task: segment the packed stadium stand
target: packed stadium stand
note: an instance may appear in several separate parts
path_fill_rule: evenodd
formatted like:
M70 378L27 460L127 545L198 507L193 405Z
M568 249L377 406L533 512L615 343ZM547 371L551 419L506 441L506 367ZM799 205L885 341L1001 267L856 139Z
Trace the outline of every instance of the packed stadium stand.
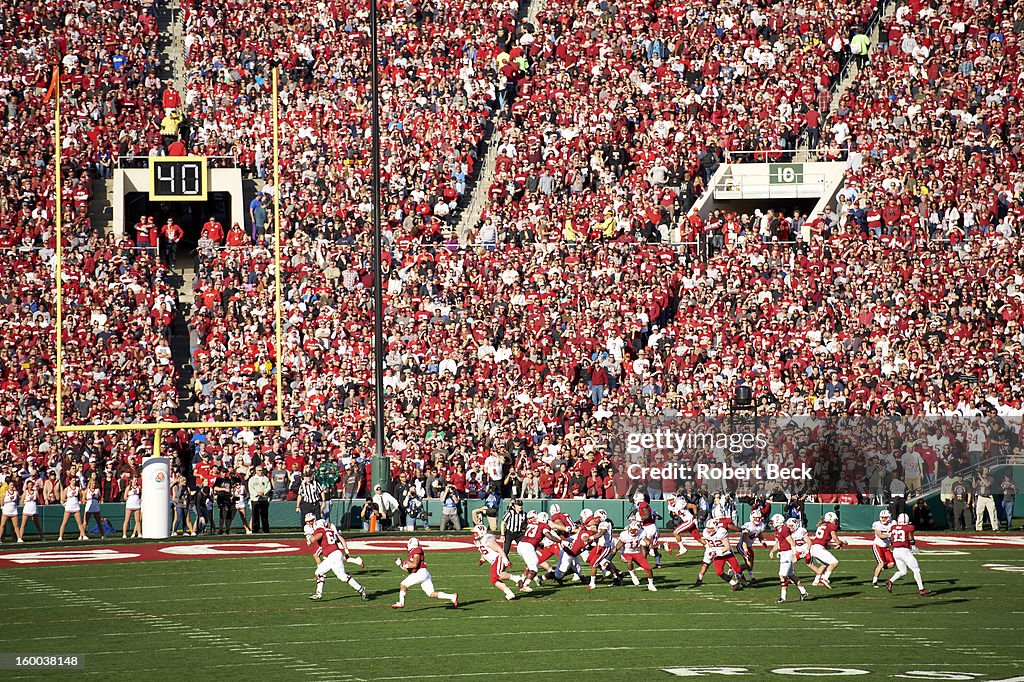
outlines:
M621 462L604 441L607 425L626 415L726 417L737 385L750 385L772 414L860 415L1021 414L1024 283L1021 242L1020 109L1022 7L1019 2L843 3L569 2L385 3L381 5L387 427L393 472L451 481L472 494L488 454L508 455L509 478L542 480L551 493L622 497ZM73 423L271 418L277 411L274 375L283 370L285 428L164 434L185 468L204 457L248 473L252 460L289 460L289 475L327 458L362 476L373 447L372 314L369 206L369 70L366 10L352 2L276 3L267 11L244 3L184 3L180 20L185 57L182 96L169 95L154 3L97 1L66 4L0 2L6 56L0 66L0 121L10 142L0 154L1 305L0 412L4 464L33 477L54 466L65 476L87 476L107 464L129 477L144 446L141 434L54 434L55 409ZM231 157L281 205L283 358L274 357L272 222L241 226L242 243L212 238L197 251L185 330L173 328L181 283L151 250L103 232L89 220L93 184L123 157L161 155L173 140L195 154ZM690 211L719 163L746 150L775 160L819 152L852 165L834 205L805 221L729 215L702 218ZM54 327L53 67L60 61L63 137L65 403L55 406ZM270 150L270 76L281 67L281 168L275 177ZM720 233L722 247L708 254L668 242L678 228ZM884 40L850 71L851 41L878 25ZM190 336L188 382L168 355L173 334ZM455 228L474 190L484 198L480 218L462 235ZM168 108L183 111L185 134L160 135ZM490 182L478 183L488 146L497 150Z

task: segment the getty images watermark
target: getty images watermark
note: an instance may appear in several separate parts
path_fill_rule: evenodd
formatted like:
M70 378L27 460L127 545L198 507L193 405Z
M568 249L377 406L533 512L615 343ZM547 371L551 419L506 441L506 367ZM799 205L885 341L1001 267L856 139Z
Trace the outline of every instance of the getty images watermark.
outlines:
M662 426L646 432L628 432L624 438L628 464L626 470L627 476L633 480L702 481L714 480L776 483L784 481L809 481L813 479L813 469L805 464L789 465L766 457L771 442L767 434L746 432L680 431Z

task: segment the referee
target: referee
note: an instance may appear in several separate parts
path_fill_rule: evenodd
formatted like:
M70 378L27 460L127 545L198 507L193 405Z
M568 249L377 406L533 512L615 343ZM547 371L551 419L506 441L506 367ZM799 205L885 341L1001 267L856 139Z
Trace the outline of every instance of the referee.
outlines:
M504 551L507 556L511 550L512 542L521 540L524 534L526 523L526 516L523 510L523 503L521 499L513 499L510 504L502 521L502 527L504 538Z
M311 470L307 468L303 474L303 479L298 490L296 510L299 514L300 529L304 524L304 518L307 513L313 513L318 519L322 516L325 497L324 495L325 489L321 484L313 479Z

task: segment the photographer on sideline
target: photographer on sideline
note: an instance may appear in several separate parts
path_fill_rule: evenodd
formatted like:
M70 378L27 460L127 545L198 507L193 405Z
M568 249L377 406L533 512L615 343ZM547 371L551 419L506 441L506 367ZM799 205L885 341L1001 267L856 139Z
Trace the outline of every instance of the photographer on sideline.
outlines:
M374 493L371 501L377 508L379 512L382 527L390 528L394 528L400 508L398 500L390 493L382 490L382 488L379 484L374 487Z
M474 525L478 525L482 524L481 517L486 517L489 528L493 533L497 528L497 522L501 499L500 493L498 493L495 485L489 484L481 494L482 499L484 499L484 505L473 510L472 514L472 518Z
M440 524L440 530L444 531L448 529L450 525L453 530L460 531L462 526L459 514L461 502L461 498L457 489L453 485L448 484L441 495L442 508L442 512Z

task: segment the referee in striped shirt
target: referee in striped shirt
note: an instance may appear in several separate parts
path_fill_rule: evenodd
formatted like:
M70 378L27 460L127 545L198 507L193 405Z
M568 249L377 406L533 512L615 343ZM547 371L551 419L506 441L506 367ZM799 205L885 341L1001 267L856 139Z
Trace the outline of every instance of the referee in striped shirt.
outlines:
M511 546L513 541L517 542L521 540L524 534L526 523L526 516L523 510L523 502L519 499L513 499L510 504L502 520L502 524L504 539L504 551L507 556L511 550Z
M304 526L304 518L307 513L313 513L318 519L322 516L325 497L325 489L320 483L313 479L311 470L306 469L303 474L303 478L298 490L296 510L299 514L300 527Z

